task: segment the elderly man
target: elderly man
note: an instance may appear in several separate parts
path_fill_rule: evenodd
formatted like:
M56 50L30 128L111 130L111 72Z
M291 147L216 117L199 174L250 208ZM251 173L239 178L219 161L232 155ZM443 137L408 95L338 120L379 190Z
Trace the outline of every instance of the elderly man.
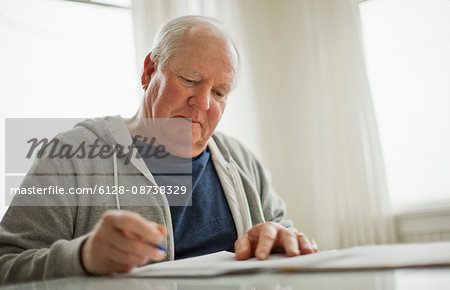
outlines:
M235 251L236 259L247 259L254 256L263 261L273 251L281 251L291 256L316 252L317 248L313 240L296 231L291 222L284 219L284 204L276 194L259 162L235 140L214 131L225 109L228 95L234 86L239 60L237 51L232 41L219 22L210 18L195 16L185 16L171 21L164 25L156 38L154 46L145 60L142 81L144 96L142 105L134 117L126 120L119 117L105 117L82 122L73 129L57 136L61 142L58 146L83 144L136 146L141 154L149 144L136 138L145 134L154 138L157 144L164 144L169 156L181 162L188 161L192 166L192 203L184 206L172 206L165 198L148 196L160 202L153 206L124 206L125 198L117 195L111 199L116 206L80 206L80 200L60 206L39 206L23 207L16 198L2 220L0 238L0 269L2 281L20 281L89 274L108 274L127 271L150 262L183 258L224 250ZM36 161L22 183L24 188L52 186L71 187L94 186L100 184L113 184L117 186L160 185L171 181L164 180L155 170L156 159L132 156L128 161L106 158L74 158L70 159L52 158L47 152ZM180 126L173 128L169 125L163 129L152 120L176 120ZM114 172L110 176L101 172ZM77 174L66 174L75 170Z

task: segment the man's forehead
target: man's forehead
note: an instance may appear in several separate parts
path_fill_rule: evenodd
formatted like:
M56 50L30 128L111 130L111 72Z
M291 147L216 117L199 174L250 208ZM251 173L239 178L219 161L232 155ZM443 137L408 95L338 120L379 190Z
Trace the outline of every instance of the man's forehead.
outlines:
M216 27L207 25L198 25L200 26L193 27L186 32L183 38L183 46L180 48L187 50L190 48L194 50L194 52L200 50L206 51L215 52L219 55L226 58L233 68L237 67L238 57L237 52L235 47L232 41L226 33Z

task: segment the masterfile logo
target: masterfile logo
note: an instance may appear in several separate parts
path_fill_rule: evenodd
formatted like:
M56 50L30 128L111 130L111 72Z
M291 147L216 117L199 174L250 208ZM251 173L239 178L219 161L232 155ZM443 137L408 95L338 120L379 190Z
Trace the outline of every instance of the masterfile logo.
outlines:
M169 156L164 145L159 145L155 146L156 138L153 136L148 144L148 138L144 137L141 141L147 144L145 151L139 151L134 150L136 141L143 137L139 135L132 137L133 141L134 142L127 146L119 144L105 144L99 145L103 142L97 138L91 144L87 144L85 140L77 144L60 144L61 142L58 138L54 138L49 141L47 138L39 139L34 137L26 142L30 144L30 148L26 156L27 160L34 156L39 159L43 157L46 150L49 153L45 157L52 159L58 158L61 159L93 159L97 158L104 159L108 159L115 155L119 159L125 158L125 164L129 164L133 155L137 158L152 158L163 159ZM36 155L34 151L40 148Z
M15 205L38 206L93 205L116 206L118 200L110 196L120 195L121 206L161 205L166 200L172 206L191 205L192 181L192 159L173 155L168 148L182 148L181 152L192 153L192 128L188 121L178 119L144 119L145 129L136 131L134 137L126 128L125 123L119 123L120 132L111 124L105 127L100 126L94 128L80 124L84 119L57 119L7 118L5 124L5 204L9 205L15 199ZM149 177L143 167L147 166L151 173ZM33 180L22 187L24 180Z

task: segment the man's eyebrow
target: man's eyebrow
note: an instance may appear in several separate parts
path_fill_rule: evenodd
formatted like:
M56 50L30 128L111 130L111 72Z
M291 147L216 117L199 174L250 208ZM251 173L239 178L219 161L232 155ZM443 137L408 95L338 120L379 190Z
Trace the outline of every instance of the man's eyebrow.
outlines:
M198 79L202 79L203 77L203 75L199 72L198 71L186 70L185 68L173 65L174 66L171 66L172 71L178 75L187 75L198 78Z
M188 71L185 73L191 76L195 77L199 79L203 79L203 75L199 72L195 71Z
M216 87L222 87L226 92L230 92L230 86L226 84L220 84Z

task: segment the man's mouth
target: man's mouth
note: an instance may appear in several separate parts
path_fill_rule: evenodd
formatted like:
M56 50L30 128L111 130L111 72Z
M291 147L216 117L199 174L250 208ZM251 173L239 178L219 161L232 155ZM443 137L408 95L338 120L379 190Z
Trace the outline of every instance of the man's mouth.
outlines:
M197 123L201 125L201 124L198 120L194 120L193 118L186 116L181 115L177 115L176 118L181 118L186 121L192 123Z

